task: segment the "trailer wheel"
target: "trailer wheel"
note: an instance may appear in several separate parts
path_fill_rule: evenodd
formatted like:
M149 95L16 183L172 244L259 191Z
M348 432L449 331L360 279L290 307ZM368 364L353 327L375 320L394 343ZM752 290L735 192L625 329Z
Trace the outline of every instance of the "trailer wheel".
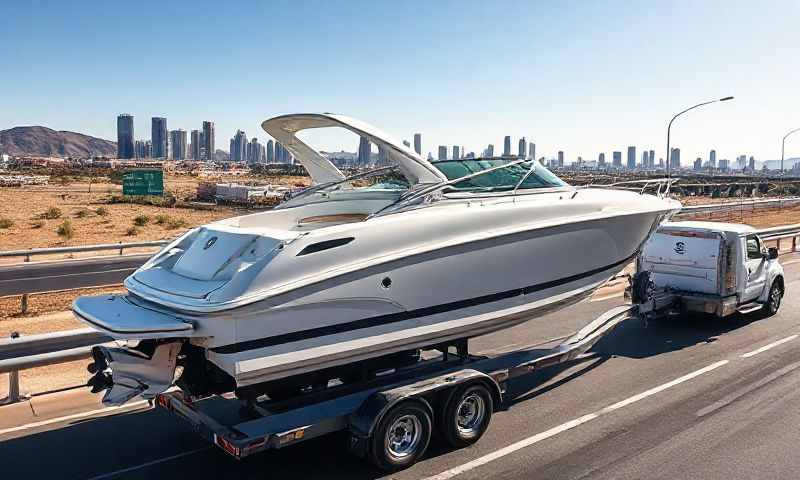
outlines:
M766 304L764 306L765 313L769 316L775 315L779 310L782 299L783 293L783 289L781 284L777 279L772 285L769 292Z
M456 448L461 448L471 445L479 440L488 428L493 411L493 397L489 390L481 383L475 383L457 388L445 406L439 422L440 429L447 443Z
M369 456L371 462L380 469L387 471L394 471L410 467L423 455L430 441L432 426L432 421L427 409L417 401L408 401L400 404L388 411L380 421L372 435Z

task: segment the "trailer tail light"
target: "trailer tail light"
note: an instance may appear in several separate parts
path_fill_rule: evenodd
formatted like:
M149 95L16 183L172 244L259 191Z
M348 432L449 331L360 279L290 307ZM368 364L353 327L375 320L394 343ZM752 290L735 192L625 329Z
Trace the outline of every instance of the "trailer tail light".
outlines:
M235 446L229 441L220 435L214 434L214 442L227 453L238 459L240 458L240 448Z
M160 394L156 396L156 404L159 406L168 410L171 408L170 401L168 397L162 394Z

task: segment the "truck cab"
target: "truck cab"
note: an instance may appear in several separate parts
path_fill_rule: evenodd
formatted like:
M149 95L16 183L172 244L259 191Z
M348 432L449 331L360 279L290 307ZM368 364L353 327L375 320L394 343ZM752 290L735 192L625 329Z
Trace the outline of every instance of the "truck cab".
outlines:
M748 225L712 222L687 221L663 223L645 244L637 260L637 277L646 278L651 290L658 293L683 311L696 311L714 314L723 317L738 311L744 313L763 308L770 314L777 313L785 288L783 269L778 260L778 250L774 248L767 249L754 228Z

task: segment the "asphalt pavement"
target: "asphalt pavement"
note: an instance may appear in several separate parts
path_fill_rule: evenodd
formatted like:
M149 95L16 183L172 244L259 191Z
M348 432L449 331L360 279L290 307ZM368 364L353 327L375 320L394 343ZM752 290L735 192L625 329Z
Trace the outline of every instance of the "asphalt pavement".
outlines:
M447 448L436 438L423 461L391 478L482 479L488 478L605 479L675 478L706 479L758 478L800 478L800 458L793 449L800 443L800 390L800 315L800 258L782 257L787 273L787 293L780 313L767 319L756 313L724 319L701 317L676 317L643 324L633 320L623 323L593 348L593 355L571 364L548 368L511 382L507 405L494 415L490 429L476 445L458 451ZM63 419L23 423L13 428L0 428L0 469L7 478L145 479L150 478L379 478L385 475L346 452L346 436L336 434L302 443L284 450L260 454L239 462L204 442L183 423L164 412L139 404L126 411L103 411L65 415ZM494 354L523 345L566 336L623 300L617 297L601 301L585 302L547 317L473 341L473 350ZM1 418L9 407L0 407Z

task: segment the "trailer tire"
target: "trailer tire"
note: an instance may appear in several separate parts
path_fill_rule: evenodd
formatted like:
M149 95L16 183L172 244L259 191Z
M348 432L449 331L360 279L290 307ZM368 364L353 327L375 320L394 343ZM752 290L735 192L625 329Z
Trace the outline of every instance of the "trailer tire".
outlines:
M439 428L446 442L454 448L463 448L477 442L488 428L492 416L494 403L492 394L483 383L478 382L458 387L450 397L444 407L439 419Z
M767 301L764 306L764 313L768 316L775 315L779 310L783 294L783 286L779 279L776 279L772 284L768 296Z
M369 460L378 468L385 471L396 471L410 467L423 455L430 441L432 428L432 420L428 409L418 401L405 401L392 408L381 418L370 439Z

